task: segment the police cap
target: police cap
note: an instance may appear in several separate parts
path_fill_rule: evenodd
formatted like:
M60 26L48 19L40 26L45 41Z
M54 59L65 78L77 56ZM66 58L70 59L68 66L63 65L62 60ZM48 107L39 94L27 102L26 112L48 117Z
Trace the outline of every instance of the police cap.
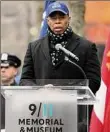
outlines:
M2 53L1 56L1 67L5 67L12 66L16 68L20 67L21 65L21 61L16 55L12 55L7 53Z

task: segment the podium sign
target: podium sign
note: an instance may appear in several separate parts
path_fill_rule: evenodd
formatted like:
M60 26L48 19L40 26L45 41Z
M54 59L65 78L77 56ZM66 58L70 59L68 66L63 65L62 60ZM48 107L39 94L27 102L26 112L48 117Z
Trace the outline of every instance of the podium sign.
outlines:
M63 91L60 89L49 89L45 88L37 89L32 89L31 87L28 89L22 87L22 89L20 86L20 89L9 89L5 90L6 106L6 121L5 128L6 132L77 132L77 95L75 90L71 97L67 92Z
M74 80L70 79L72 80L37 80L37 86L2 86L1 89L3 97L4 95L5 101L5 132L82 132L82 128L86 131L88 132L88 110L86 106L91 105L93 105L96 101L96 99L94 95L88 86L88 83L86 83L86 80ZM48 85L46 84L54 84L47 87L44 85Z

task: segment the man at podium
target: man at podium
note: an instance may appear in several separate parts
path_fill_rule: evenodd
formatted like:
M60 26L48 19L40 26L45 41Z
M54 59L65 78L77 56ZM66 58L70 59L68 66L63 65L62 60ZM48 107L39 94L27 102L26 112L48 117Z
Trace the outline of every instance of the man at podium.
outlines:
M95 44L75 34L71 27L69 25L71 17L70 18L69 10L65 4L63 3L58 2L54 2L48 7L47 12L47 23L48 25L47 34L44 38L37 40L33 42L30 42L24 59L24 64L23 66L20 85L36 85L36 79L85 79L89 79L89 85L94 94L98 89L100 85L100 66L99 61L97 55L97 50ZM71 62L67 60L69 59L70 60L75 63L69 63Z
M37 79L67 79L89 79L89 86L93 93L95 94L98 89L99 89L100 85L100 79L101 81L100 74L100 66L98 58L97 53L96 45L93 43L85 39L74 33L72 29L69 24L71 19L68 7L63 3L57 2L53 2L55 3L50 4L47 10L47 15L46 13L48 27L46 36L38 40L29 43L27 51L24 60L24 64L23 66L21 78L20 85L30 86L35 85L37 85Z

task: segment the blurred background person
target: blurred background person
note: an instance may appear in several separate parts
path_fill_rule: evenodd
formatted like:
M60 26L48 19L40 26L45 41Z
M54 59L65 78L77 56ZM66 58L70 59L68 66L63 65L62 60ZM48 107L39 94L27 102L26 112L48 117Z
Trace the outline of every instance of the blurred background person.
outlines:
M17 56L5 53L2 53L1 58L1 85L9 86L10 85L17 85L16 80L15 82L15 78L18 73L18 67L20 67L21 63L21 61Z
M15 76L17 75L18 71L18 69L21 65L21 61L17 56L6 53L2 53L1 56L1 69L0 67L1 73L1 85L4 86L14 86L18 85L15 80ZM5 100L3 96L1 94L1 129L4 129L5 127Z

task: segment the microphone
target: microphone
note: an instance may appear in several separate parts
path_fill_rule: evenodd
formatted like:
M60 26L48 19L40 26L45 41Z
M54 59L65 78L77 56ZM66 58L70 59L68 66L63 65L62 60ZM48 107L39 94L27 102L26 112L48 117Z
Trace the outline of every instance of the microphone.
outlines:
M84 79L87 79L87 77L84 71L83 71L83 69L78 65L74 62L69 59L69 57L71 57L74 58L75 60L79 61L79 58L74 54L62 46L61 44L56 44L55 47L56 50L60 50L63 51L67 56L65 56L65 61L67 61L76 66L82 74L84 78ZM68 57L67 57L68 56Z
M78 61L79 61L79 58L74 54L65 48L60 44L56 44L55 47L56 50L61 50L69 57L71 57Z

